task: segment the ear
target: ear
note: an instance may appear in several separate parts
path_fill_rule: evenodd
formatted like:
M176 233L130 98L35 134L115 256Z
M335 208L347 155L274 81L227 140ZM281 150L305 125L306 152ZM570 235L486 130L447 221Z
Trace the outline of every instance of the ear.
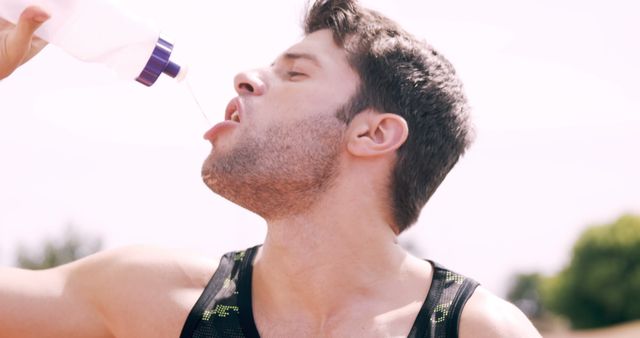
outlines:
M367 111L359 114L351 121L348 136L347 149L352 155L362 157L372 157L379 156L391 153L398 149L406 141L409 132L407 123L405 119L398 115L389 113L380 113L373 111Z

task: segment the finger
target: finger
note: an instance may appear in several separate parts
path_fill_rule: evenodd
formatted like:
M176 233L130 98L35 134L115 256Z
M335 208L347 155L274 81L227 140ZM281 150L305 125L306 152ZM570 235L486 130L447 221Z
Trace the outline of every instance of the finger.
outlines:
M22 63L24 63L28 61L41 51L48 43L44 40L37 37L32 37L31 47L27 54L22 61Z
M45 47L48 43L48 42L42 39L37 37L33 37L31 45L32 49L37 53L38 52Z
M12 42L20 46L29 45L32 37L34 33L45 21L49 19L49 15L42 9L36 6L32 6L25 9L22 13L17 23Z
M10 75L23 61L29 54L31 47L33 33L50 17L47 13L38 7L32 6L24 10L21 15L16 26L5 33L3 49L3 58L0 64L0 79Z

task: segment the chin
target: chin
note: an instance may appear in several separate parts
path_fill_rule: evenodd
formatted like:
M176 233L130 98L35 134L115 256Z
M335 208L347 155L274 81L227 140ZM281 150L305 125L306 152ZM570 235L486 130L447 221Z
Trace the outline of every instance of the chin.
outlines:
M212 158L213 154L210 154L207 158L203 163L201 170L201 177L203 181L213 192L218 193L215 188L217 181L217 180L212 173L212 164L213 160Z

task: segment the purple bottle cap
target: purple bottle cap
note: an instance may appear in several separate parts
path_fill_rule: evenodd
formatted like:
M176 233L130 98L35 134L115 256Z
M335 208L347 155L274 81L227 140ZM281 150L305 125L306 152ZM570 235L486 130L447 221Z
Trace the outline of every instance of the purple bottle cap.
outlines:
M180 71L180 66L170 61L170 58L174 45L159 37L156 45L144 69L135 81L137 81L147 86L153 85L162 73L164 73L174 78L177 76Z

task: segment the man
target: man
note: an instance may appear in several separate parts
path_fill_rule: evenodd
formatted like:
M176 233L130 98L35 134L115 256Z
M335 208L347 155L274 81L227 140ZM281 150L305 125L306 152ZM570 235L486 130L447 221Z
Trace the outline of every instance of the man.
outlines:
M420 210L471 141L465 98L452 66L432 48L416 40L390 20L349 0L316 1L307 13L304 38L284 52L268 67L238 74L235 79L236 96L227 106L225 120L204 134L214 147L202 168L203 181L218 194L264 217L269 229L263 245L225 255L216 267L207 260L148 248L129 248L104 252L58 268L39 272L10 269L0 270L0 337L325 337L540 337L518 309L489 293L472 280L406 253L397 243L396 236L416 221Z

